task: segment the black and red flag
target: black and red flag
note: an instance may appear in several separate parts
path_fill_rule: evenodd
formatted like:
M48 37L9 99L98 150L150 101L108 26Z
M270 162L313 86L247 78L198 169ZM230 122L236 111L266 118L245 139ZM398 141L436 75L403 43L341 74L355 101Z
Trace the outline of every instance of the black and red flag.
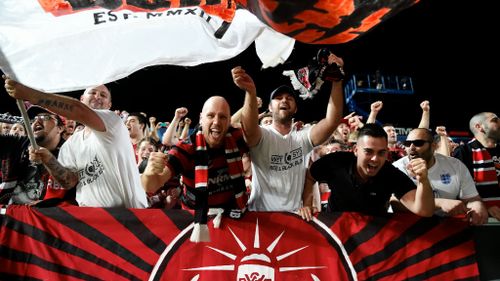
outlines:
M181 210L102 208L68 207L36 208L25 206L10 206L3 217L0 233L0 280L225 280L332 280L332 275L337 280L477 280L479 276L471 230L466 223L454 219L422 218L409 214L400 214L389 217L374 217L353 213L324 214L309 224L293 213L262 212L249 212L240 220L225 219L219 229L210 229L212 242L206 243L192 243L188 240L192 227L192 214Z

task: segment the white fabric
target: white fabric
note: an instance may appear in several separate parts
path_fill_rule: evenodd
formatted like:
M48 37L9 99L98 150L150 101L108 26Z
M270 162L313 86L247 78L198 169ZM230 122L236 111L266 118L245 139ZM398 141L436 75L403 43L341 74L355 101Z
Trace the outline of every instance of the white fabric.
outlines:
M256 38L255 43L256 52L258 56L263 64L263 68L273 67L277 65L285 62L290 55L293 50L295 40L290 40L290 38L269 28L264 28L261 34Z
M276 32L258 20L253 14L246 10L237 10L232 22L222 38L218 39L213 35L225 22L220 18L206 13L199 7L177 8L163 11L138 12L129 10L111 11L102 8L81 10L68 15L56 16L44 11L37 0L0 0L0 68L4 73L28 86L46 92L61 92L81 89L117 80L147 66L164 64L192 66L210 62L226 60L236 56L256 41L258 55L264 66L273 66L287 59L293 49L294 39Z
M120 117L110 110L94 110L104 122L107 130L103 132L92 131L89 135L84 137L84 129L74 133L63 145L60 150L58 159L63 166L78 170L80 181L76 187L76 200L80 206L99 207L111 207L144 208L148 206L146 195L141 183L128 131Z
M299 131L293 130L287 135L283 136L271 126L260 127L262 135L260 142L254 147L250 149L252 168L252 185L250 198L248 203L250 211L294 211L302 206L302 195L304 187L305 178L305 174L307 166L308 154L313 149L313 145L310 139L310 131L312 127L306 127Z
M434 156L436 160L435 164L428 170L428 176L435 198L452 199L469 199L479 195L476 188L473 180L466 166L459 160L455 158L442 155L436 153ZM406 167L409 162L408 156L406 156L392 163L393 165L409 176L416 184L416 178L410 177Z

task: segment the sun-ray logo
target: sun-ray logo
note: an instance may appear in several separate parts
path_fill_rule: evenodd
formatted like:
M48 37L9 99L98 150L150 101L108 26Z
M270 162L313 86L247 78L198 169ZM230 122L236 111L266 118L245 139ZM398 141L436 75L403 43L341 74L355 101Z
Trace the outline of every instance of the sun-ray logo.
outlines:
M186 239L191 230L192 226L185 229L167 248L158 261L149 280L187 280L191 281L214 280L259 281L300 280L331 280L332 276L337 276L339 280L355 280L354 272L343 247L331 230L319 221L315 220L314 224L309 224L294 215L277 213L256 215L249 212L245 217L252 216L250 220L254 222L249 225L247 220L242 228L241 221L226 219L220 229L211 229L212 243L191 243ZM299 224L299 227L289 228L290 224ZM287 229L295 229L288 232ZM307 235L308 239L303 239Z
M254 253L241 257L240 264L237 271L237 281L275 281L274 273L275 274L274 268L271 267L271 255L276 246L283 236L284 230L266 249L266 253L257 253L260 249L259 228L258 219L256 225L254 243L253 247ZM232 271L236 269L234 263L233 264L183 269L190 271L220 270L224 271L228 270ZM281 272L301 270L305 270L325 268L325 266L297 266L293 267L280 267L277 269ZM238 259L237 255L213 247L207 246L210 249L234 261ZM275 257L278 262L288 257L298 253L308 247L305 246L280 255ZM246 251L247 247L233 231L229 226L229 230L240 248L242 253ZM197 281L200 275L196 275L191 281ZM321 280L313 274L310 275L314 278L311 280Z

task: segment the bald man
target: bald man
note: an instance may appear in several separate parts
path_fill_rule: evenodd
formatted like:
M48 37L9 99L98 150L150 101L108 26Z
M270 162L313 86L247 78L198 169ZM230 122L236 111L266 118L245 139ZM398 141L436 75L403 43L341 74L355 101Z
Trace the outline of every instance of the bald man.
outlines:
M466 165L474 179L478 191L486 205L490 216L500 220L500 125L500 119L494 112L482 112L473 116L469 122L469 127L474 136L468 143L461 145L453 152L453 156L459 159Z
M248 148L243 138L242 130L230 127L231 117L229 104L223 97L213 96L206 101L200 115L200 124L196 129L196 133L186 140L180 141L169 151L168 155L161 152L154 152L150 155L147 166L141 177L144 188L149 193L155 192L173 176L182 175L182 190L180 198L183 205L196 210L195 217L195 223L206 224L207 219L206 214L208 207L224 208L225 212L233 217L237 217L245 210L247 198L243 172L243 165L241 159L244 153L248 152Z
M30 160L43 163L49 172L62 187L66 189L76 188L76 200L80 206L97 207L111 207L144 208L148 206L146 195L142 187L128 131L120 117L110 110L111 106L111 94L108 88L104 85L88 88L78 100L67 96L44 93L28 87L4 76L6 90L11 97L28 101L32 104L36 104L68 119L74 120L85 125L85 129L76 133L62 145L57 159L48 149L41 147L37 150L30 149Z

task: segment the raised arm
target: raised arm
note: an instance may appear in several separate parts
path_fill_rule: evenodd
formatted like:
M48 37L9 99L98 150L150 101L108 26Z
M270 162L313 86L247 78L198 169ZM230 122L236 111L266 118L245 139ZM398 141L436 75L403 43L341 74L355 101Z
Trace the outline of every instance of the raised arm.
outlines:
M436 128L436 132L438 136L439 134L439 141L438 146L435 152L446 156L450 156L451 152L450 148L447 134L446 129L444 126L439 126L437 127Z
M383 107L383 102L381 101L375 101L377 102L373 102L370 107L370 113L366 122L367 123L376 123L377 118L378 114Z
M236 128L241 127L241 116L243 111L243 107L242 107L231 116L231 125ZM257 102L258 108L261 108L263 103L262 104L262 99L259 97L257 97ZM259 114L259 118L260 120L260 115L262 114Z
M422 128L429 129L430 123L430 105L429 101L425 100L426 101L421 102L420 106L422 109L422 115L421 120L418 126L418 128Z
M186 117L184 120L184 125L181 133L179 137L180 140L184 140L189 136L189 132L191 121L192 120Z
M55 94L50 94L44 93L26 86L11 79L3 75L5 82L5 88L7 92L11 97L28 101L33 104L41 106L57 114L78 122L97 131L105 131L106 129L104 123L97 113L89 107L78 100L71 97Z
M343 90L342 81L333 81L328 104L326 112L325 118L321 119L316 125L312 127L311 132L311 138L313 145L318 145L326 141L331 135L340 122L342 117L343 111ZM338 67L342 68L344 64L342 59L338 57L333 54L329 54L328 63L331 64L335 63Z
M188 113L188 109L184 107L180 107L175 110L174 118L172 120L170 124L167 129L163 135L162 140L162 144L167 146L171 146L175 144L174 136L177 130L176 130L180 120Z
M148 133L149 137L150 137L156 141L157 142L159 142L159 137L157 133L157 131L159 127L159 123L156 123L156 117L152 116L149 118L150 130Z
M258 123L258 104L256 92L256 87L254 82L250 75L247 74L244 69L240 67L236 67L231 70L232 74L233 80L236 86L245 91L245 96L244 103L241 114L241 121L244 133L245 139L249 147L257 145L260 140L261 136L261 132Z

